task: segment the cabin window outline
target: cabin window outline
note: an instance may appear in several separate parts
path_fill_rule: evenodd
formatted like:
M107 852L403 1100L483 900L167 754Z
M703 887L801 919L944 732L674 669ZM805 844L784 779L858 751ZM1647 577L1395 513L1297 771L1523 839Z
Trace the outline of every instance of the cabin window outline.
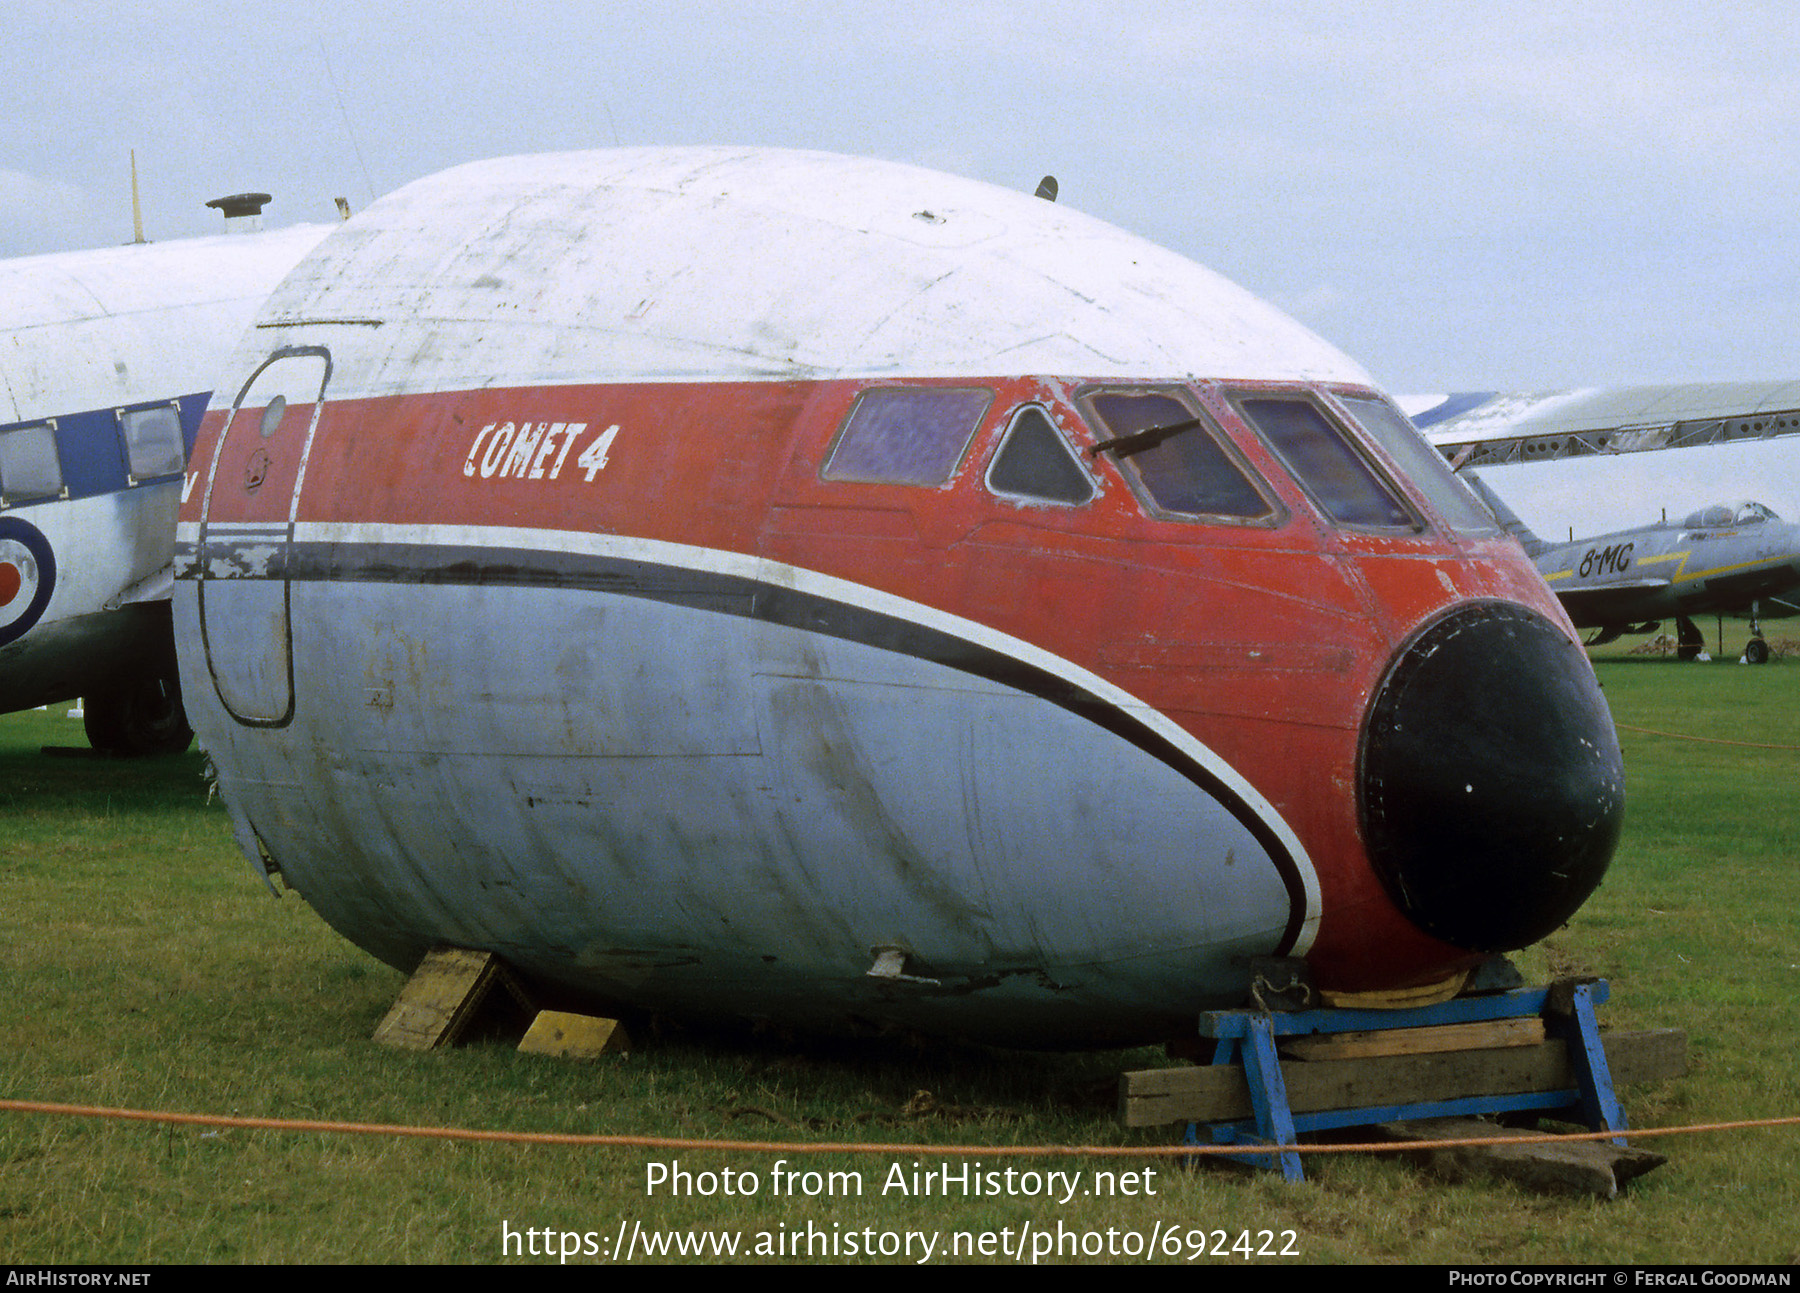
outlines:
M1309 389L1232 387L1222 393L1234 412L1298 484L1324 521L1340 530L1383 536L1413 536L1428 529L1423 516L1370 450L1347 415L1339 415ZM1281 428L1265 426L1251 408L1262 405L1293 405L1312 415L1327 434L1314 441L1314 447L1322 447L1330 457L1301 462L1271 433ZM1361 486L1360 500L1346 495L1334 504L1321 494L1321 486L1328 483L1340 488ZM1387 512L1391 520L1358 518L1356 508L1372 506ZM1349 472L1332 480L1334 471Z
M942 488L957 476L994 400L994 390L984 386L887 383L860 389L820 468L820 478L837 483L901 485L920 488Z
M51 418L0 429L0 508L8 508L22 504L69 497L58 434L58 419Z
M186 468L186 450L179 401L169 400L115 409L115 424L125 462L128 487L182 475ZM146 428L150 433L134 432L134 427Z
M1144 512L1153 519L1205 525L1275 529L1287 524L1291 514L1262 474L1258 472L1227 433L1203 407L1189 388L1180 384L1110 383L1082 388L1076 395L1077 408L1095 440L1087 452L1091 459L1106 453L1129 485ZM1228 468L1263 509L1255 513L1198 510L1173 506L1159 497L1152 479L1168 485L1170 477L1164 473L1145 474L1143 456L1158 446L1135 452L1108 453L1104 446L1108 440L1120 439L1148 428L1115 429L1095 401L1111 396L1166 398L1187 415L1194 425L1169 438L1173 440L1197 436L1188 447L1208 445L1216 454L1209 466Z
M1444 458L1390 399L1375 390L1327 387L1328 404L1355 429L1361 431L1365 445L1372 442L1379 454L1388 460L1390 482L1404 490L1410 485L1447 529L1467 537L1493 537L1503 532L1494 517ZM1387 428L1375 427L1356 414L1358 404L1389 415Z
M1027 402L1012 410L983 478L984 486L999 499L1031 506L1083 507L1099 495L1098 484L1081 463L1080 456L1058 424L1052 411L1041 402ZM1034 436L1051 456L1042 461L1065 464L1071 473L1062 479L1070 485L1079 484L1083 492L1078 496L1057 494L1046 489L1010 488L996 482L996 476L1010 456L1015 462L1033 449L1026 436ZM1043 464L1025 463L1028 471Z

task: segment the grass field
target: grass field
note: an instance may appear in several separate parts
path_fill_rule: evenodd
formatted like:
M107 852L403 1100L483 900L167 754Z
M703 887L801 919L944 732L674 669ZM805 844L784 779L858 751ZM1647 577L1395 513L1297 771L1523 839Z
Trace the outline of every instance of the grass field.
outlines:
M1132 1143L1111 1112L1116 1073L1162 1061L1158 1051L1069 1057L667 1037L627 1057L586 1064L523 1056L496 1044L422 1055L385 1050L368 1040L401 980L328 931L295 896L274 900L237 853L197 755L135 764L43 755L42 745L82 746L80 726L57 709L0 719L0 1098L281 1117L514 1129L828 1141L1018 1144ZM739 1152L544 1148L155 1126L0 1112L0 1262L544 1261L564 1231L610 1246L622 1230L737 1238L749 1257L758 1238L814 1229L839 1245L917 1230L944 1256L956 1232L1086 1232L1117 1254L1173 1229L1183 1259L1191 1232L1249 1234L1313 1262L1792 1262L1800 1252L1796 1129L1717 1133L1654 1142L1671 1160L1610 1203L1539 1198L1503 1185L1435 1185L1391 1158L1314 1158L1305 1185L1153 1160L1134 1197L915 1197L881 1190L913 1155L808 1158L789 1167L836 1173L837 1197L775 1197L771 1156ZM1606 884L1567 928L1520 959L1529 973L1585 971L1613 980L1605 1025L1688 1030L1691 1076L1624 1094L1635 1125L1654 1126L1800 1114L1793 1048L1800 1021L1800 897L1794 795L1800 748L1800 666L1683 665L1613 656L1598 665L1621 732L1630 782L1627 834ZM754 1197L647 1195L647 1169L678 1158L683 1170L758 1174ZM1019 1169L1092 1173L1094 1159L1017 1160ZM1632 728L1786 747L1710 744Z

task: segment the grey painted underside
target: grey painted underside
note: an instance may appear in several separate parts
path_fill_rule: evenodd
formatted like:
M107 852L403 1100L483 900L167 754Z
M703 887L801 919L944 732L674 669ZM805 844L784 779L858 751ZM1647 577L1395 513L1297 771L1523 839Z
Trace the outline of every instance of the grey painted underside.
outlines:
M210 642L253 691L258 648L284 601L293 627L293 720L282 728L232 722L188 651L186 687L204 740L233 745L225 791L297 887L341 932L382 958L406 966L434 942L493 948L527 971L613 1002L698 1014L766 1017L823 1029L869 1021L1047 1044L1132 1040L1241 994L1245 973L1233 957L1276 950L1292 922L1289 886L1237 805L1226 805L1165 757L1063 702L941 660L689 601L565 586L309 580L206 580ZM905 948L908 973L938 986L867 979L875 947ZM176 602L191 625L197 585L183 581Z

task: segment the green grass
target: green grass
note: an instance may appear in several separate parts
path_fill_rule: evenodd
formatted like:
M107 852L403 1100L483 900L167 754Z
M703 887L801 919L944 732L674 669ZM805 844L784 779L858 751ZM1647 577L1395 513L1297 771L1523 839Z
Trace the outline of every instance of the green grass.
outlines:
M41 745L82 745L79 726L55 709L0 720L0 1097L281 1117L497 1128L733 1138L1003 1144L1131 1143L1111 1113L1118 1071L1162 1062L1158 1052L1064 1056L668 1036L648 1039L632 1056L586 1064L519 1055L499 1044L422 1055L385 1050L368 1040L401 980L326 929L295 896L274 899L238 854L197 755L134 764L42 755ZM923 1231L947 1246L954 1231L1134 1231L1288 1231L1307 1262L1784 1262L1796 1258L1796 1130L1723 1133L1654 1142L1671 1160L1612 1203L1535 1197L1501 1184L1433 1184L1392 1158L1314 1158L1303 1186L1217 1168L1188 1173L1155 1161L1154 1197L1098 1199L883 1197L882 1181L911 1155L808 1158L798 1166L855 1175L862 1198L773 1199L769 1157L751 1153L542 1148L142 1125L0 1113L0 1262L500 1261L503 1226L615 1238L621 1227L738 1234L748 1249L758 1231ZM1606 884L1567 928L1521 958L1528 970L1598 972L1614 982L1602 1021L1617 1028L1683 1027L1690 1035L1691 1076L1625 1095L1638 1126L1800 1114L1792 1051L1800 1015L1800 875L1794 865L1793 791L1800 751L1698 743L1624 731L1629 787L1627 835ZM1619 723L1731 740L1800 746L1800 664L1685 666L1614 656L1598 666ZM686 1169L759 1173L757 1197L647 1197L646 1165L678 1158ZM1018 1161L1041 1170L1092 1171L1092 1160Z

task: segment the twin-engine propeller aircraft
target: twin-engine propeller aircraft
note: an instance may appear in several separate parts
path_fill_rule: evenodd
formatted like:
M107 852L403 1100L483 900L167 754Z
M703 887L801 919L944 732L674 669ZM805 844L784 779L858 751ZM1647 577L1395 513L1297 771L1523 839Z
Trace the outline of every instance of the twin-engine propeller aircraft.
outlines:
M276 232L250 232L0 261L0 714L82 696L90 744L109 753L140 754L183 749L192 739L181 706L169 612L170 566L186 457L219 369L269 291L328 230L328 226L302 226Z
M1252 956L1304 957L1321 987L1353 992L1434 983L1559 927L1601 879L1621 826L1622 766L1609 715L1568 620L1522 553L1358 366L1271 307L1180 256L1039 198L895 164L774 150L644 149L502 159L416 181L339 227L271 295L205 417L179 529L175 602L187 699L246 854L372 954L406 970L439 943L492 950L526 976L606 1005L833 1030L895 1027L1040 1047L1118 1044L1191 1032L1196 1009L1243 1000Z
M1760 618L1800 615L1800 526L1780 520L1770 508L1753 501L1716 504L1696 511L1678 523L1666 522L1557 545L1539 538L1473 473L1471 479L1507 530L1518 538L1578 627L1600 629L1589 645L1609 643L1626 633L1653 633L1663 619L1676 619L1678 657L1691 660L1704 654L1704 636L1692 617L1705 614L1749 616L1751 634L1743 656L1749 664L1767 663L1771 650L1761 634Z

